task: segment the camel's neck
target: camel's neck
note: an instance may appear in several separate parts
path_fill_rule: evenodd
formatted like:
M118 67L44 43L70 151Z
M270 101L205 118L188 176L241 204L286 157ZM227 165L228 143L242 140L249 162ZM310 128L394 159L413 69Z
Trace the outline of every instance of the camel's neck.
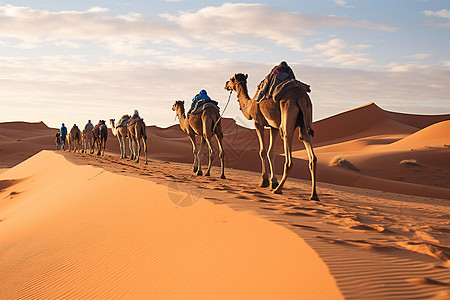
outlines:
M177 109L177 114L179 121L180 127L182 130L187 132L187 119L185 115L181 110L182 109Z
M240 109L244 115L248 120L255 119L255 116L252 115L252 112L256 111L253 107L258 104L249 97L246 84L242 83L241 84L237 86L237 96L239 100Z
M118 130L115 126L115 122L113 120L111 123L111 129L114 136L117 136Z

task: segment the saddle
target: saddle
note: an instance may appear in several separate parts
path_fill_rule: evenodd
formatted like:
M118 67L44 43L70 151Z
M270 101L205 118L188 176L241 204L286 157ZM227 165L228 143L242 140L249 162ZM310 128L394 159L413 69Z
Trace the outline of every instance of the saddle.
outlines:
M127 123L128 121L131 117L128 115L123 115L116 125L115 127L117 128L125 126L127 126Z
M128 119L127 125L129 126L135 124L137 121L142 120L143 120L142 118L138 117L135 117Z
M275 87L273 91L273 100L278 101L281 99L286 92L292 89L299 88L304 90L305 92L310 93L311 91L310 86L304 83L294 79L292 79L283 82Z
M208 108L213 107L219 110L218 103L218 102L214 100L203 99L195 103L195 105L192 110L191 109L188 113L188 115L196 114L200 114L201 113Z

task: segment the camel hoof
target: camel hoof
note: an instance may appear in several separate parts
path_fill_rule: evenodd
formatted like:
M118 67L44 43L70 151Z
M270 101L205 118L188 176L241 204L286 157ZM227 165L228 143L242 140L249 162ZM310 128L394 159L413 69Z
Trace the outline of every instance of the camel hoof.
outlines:
M319 201L320 203L320 201L317 195L314 195L310 196L309 200L314 201Z
M198 169L198 167L194 167L193 170L194 173L197 173Z
M221 179L226 179L225 175L222 174L221 177Z
M277 194L282 194L282 190L280 189L276 189L272 191L274 192L272 193Z
M210 174L208 171L207 174L206 172L204 176L208 176L209 178Z
M263 179L261 182L260 187L265 188L265 187L269 187L270 183L269 185L269 180L267 179Z
M276 181L274 182L272 182L271 190L272 189L273 190L277 188L278 186L278 182Z
M200 170L198 171L197 171L196 175L198 176L202 176L203 174L201 170Z

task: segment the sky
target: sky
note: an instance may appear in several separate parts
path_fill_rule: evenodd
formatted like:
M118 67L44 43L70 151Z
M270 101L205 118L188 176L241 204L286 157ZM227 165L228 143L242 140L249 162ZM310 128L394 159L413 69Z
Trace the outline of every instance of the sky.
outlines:
M386 110L418 114L450 114L450 0L333 0L221 1L159 0L153 1L79 0L75 1L35 0L30 1L0 1L0 122L20 120L35 122L42 121L52 127L59 127L62 121L69 127L75 123L82 127L90 118L95 123L102 119L118 118L137 109L148 125L167 127L177 122L171 107L175 100L184 100L188 106L192 98L203 88L224 109L229 95L224 89L225 82L236 73L247 73L249 92L252 97L257 86L274 65L284 60L290 65L298 79L311 85L315 121L372 102ZM247 127L253 124L243 118L234 93L224 115Z

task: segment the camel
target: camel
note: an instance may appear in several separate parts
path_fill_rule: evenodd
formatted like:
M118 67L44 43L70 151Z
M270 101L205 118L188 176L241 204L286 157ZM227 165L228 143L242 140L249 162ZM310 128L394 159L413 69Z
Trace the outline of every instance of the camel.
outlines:
M82 134L82 153L88 153L88 147L91 154L92 154L94 150L93 148L94 144L93 132L90 130L83 129Z
M112 128L112 131L113 135L117 137L119 142L119 146L121 154L121 159L127 158L126 151L126 139L129 139L128 130L126 123L130 116L127 116L126 120L124 121L125 125L116 128L115 123L115 119L111 119L109 120ZM133 159L134 155L134 152L132 148L131 142L129 142L130 154L130 159Z
M81 148L81 143L82 141L81 136L81 132L77 126L78 125L74 124L69 133L68 138L69 152L73 151L72 150L72 148L75 153L78 150L79 153L82 149Z
M212 145L212 136L215 135L219 148L219 157L221 165L221 178L226 179L224 172L224 152L222 142L223 136L219 112L219 110L213 107L206 108L201 114L190 115L187 119L185 114L184 101L175 101L172 110L177 112L177 115L179 120L180 128L188 135L193 147L193 153L194 159L193 166L193 170L198 176L202 176L202 171L201 160L203 153L204 142L206 141L209 149L209 161L207 170L204 176L210 176L210 173L214 152ZM201 140L200 149L197 149L196 136L200 136Z
M146 144L147 137L146 130L146 126L142 118L138 118L134 123L132 122L128 123L128 135L130 139L130 144L131 156L135 158L135 163L139 163L140 156L141 150L140 142L141 140L143 145L145 156L145 164L148 164L147 155L147 142Z
M106 144L108 134L107 129L107 127L105 123L107 121L103 120L100 120L98 124L96 125L92 131L94 140L93 144L98 150L97 155L104 155Z
M281 195L283 186L293 166L292 155L292 142L295 129L300 126L299 135L299 139L303 141L309 158L309 168L311 176L312 188L310 200L314 200L319 201L316 191L316 172L317 158L314 153L312 143L312 137L314 133L312 129L312 103L307 93L306 89L298 87L287 91L278 102L271 99L267 99L257 102L249 97L247 87L247 80L248 76L238 72L225 85L226 90L236 92L241 111L248 120L254 120L254 124L260 144L260 156L262 164L261 187L269 187L268 172L268 165L271 175L270 179L272 186L273 192ZM281 180L278 184L275 173L273 161L274 159L274 146L279 131L283 140L284 146L285 161L283 175ZM270 127L270 139L267 151L264 139L264 127Z

